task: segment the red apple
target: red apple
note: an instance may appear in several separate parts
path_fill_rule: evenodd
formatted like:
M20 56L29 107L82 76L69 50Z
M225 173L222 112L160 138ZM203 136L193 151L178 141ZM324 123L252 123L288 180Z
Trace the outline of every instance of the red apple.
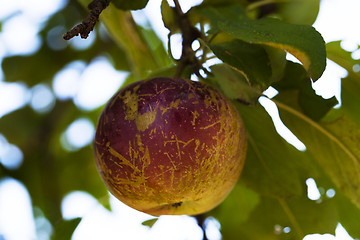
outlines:
M94 144L97 167L103 180L112 194L124 203L133 208L152 215L193 215L202 213L210 210L217 206L228 194L238 179L245 161L246 149L246 136L243 123L233 103L213 88L203 83L177 78L167 78L163 77L140 81L132 84L122 89L112 97L103 110L98 122Z

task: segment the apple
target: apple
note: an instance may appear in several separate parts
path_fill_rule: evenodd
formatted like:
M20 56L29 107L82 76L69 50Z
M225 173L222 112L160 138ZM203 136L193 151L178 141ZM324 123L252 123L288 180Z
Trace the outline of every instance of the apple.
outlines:
M97 167L103 180L111 193L122 202L135 209L155 216L164 215L194 215L206 212L212 209L224 200L238 180L245 161L247 141L244 125L233 103L215 89L203 83L179 78L170 78L162 77L140 81L127 86L115 94L109 101L103 110L99 118L95 135L94 150Z

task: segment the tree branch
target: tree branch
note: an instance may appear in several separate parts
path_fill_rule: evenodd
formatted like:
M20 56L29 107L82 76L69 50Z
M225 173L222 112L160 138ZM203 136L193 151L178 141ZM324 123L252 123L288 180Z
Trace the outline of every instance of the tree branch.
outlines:
M82 21L82 23L77 25L66 33L62 35L65 40L69 40L74 37L80 34L81 38L82 38L86 39L91 31L93 31L95 25L98 20L101 13L110 3L111 0L93 0L88 6L88 10L89 8L90 12L86 19Z

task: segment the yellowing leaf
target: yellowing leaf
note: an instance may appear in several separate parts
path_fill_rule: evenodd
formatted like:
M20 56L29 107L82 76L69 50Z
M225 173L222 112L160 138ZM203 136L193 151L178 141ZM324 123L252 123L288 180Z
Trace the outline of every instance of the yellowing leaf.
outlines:
M309 56L295 47L293 46L283 44L279 44L267 42L263 42L265 43L259 43L262 44L277 48L282 49L288 52L297 57L307 71L310 69L311 62Z

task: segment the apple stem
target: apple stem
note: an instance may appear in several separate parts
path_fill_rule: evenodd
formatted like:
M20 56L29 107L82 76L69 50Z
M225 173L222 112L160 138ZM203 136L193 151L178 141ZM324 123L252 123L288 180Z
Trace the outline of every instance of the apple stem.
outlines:
M202 37L202 33L198 29L191 25L191 24L186 13L183 12L180 5L178 0L174 0L175 8L175 13L176 13L180 29L182 33L182 53L180 58L178 62L177 70L174 77L180 77L184 71L187 66L191 66L193 68L193 72L197 75L199 75L200 65L198 60L195 55L195 51L192 48L192 44L197 38Z
M180 15L184 15L184 14L181 8L180 4L178 0L174 0L175 7L178 14Z
M205 223L204 225L206 219L206 215L204 214L200 214L195 216L194 216L197 221L199 227L202 229L203 233L203 240L208 240L206 233L206 228Z

